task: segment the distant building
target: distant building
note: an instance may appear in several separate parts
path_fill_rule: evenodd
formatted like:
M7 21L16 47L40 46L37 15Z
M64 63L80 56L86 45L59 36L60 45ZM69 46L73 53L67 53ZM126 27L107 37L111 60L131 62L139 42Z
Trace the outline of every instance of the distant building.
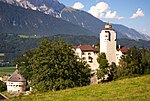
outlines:
M26 81L25 79L19 72L18 66L16 64L16 69L13 74L9 77L6 83L7 87L7 92L20 92L18 93L23 92L25 91Z
M79 56L80 60L81 58L82 60L87 62L87 64L89 64L91 70L97 70L99 65L97 61L98 52L99 52L97 47L88 45L82 45L78 46L74 46L73 48L74 50L76 55Z

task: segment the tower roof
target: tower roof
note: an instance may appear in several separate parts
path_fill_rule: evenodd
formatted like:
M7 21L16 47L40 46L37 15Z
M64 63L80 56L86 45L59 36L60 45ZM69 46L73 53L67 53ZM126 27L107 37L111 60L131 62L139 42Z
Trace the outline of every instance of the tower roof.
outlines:
M16 82L25 82L26 81L24 77L19 73L18 65L16 65L16 69L13 74L9 77L7 81Z
M112 25L110 23L106 23L105 25L105 29L112 29Z

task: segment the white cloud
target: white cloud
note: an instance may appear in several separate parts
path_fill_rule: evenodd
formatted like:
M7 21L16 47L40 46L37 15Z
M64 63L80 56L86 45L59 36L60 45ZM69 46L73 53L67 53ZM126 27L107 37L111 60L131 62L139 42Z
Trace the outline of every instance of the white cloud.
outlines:
M123 17L118 16L116 11L112 11L110 10L106 12L105 17L106 18L111 18L114 19L112 18L117 19L119 20L125 18Z
M119 20L124 18L120 16L119 16L116 11L111 11L109 5L107 3L103 2L100 2L95 5L97 6L92 6L88 12L94 16L98 18L107 18L114 19L118 19Z
M75 5L71 6L76 9L80 9L84 8L84 6L81 2L77 2L73 4Z
M104 2L99 2L101 3L97 3L95 7L101 12L103 12L109 9L109 5L108 4Z
M136 12L137 13L135 13L129 18L134 19L135 19L135 18L144 16L144 15L143 11L139 8L138 9Z

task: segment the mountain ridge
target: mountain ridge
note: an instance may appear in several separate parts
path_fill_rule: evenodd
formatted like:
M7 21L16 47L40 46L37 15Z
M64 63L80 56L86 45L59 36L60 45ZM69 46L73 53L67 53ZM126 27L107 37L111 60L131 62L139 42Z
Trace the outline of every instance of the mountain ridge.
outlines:
M88 30L80 27L64 20L53 17L54 16L44 14L38 11L34 11L29 9L25 9L21 7L11 5L6 3L0 2L0 29L0 33L12 33L21 34L25 34L30 35L28 34L34 35L49 36L55 34L85 34L90 35L95 34Z

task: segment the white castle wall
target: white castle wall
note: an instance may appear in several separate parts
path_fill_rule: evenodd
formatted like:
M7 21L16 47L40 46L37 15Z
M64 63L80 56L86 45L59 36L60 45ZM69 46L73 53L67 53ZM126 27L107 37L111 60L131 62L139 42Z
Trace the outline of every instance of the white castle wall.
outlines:
M106 55L106 57L110 65L113 61L114 62L116 63L116 32L113 30L102 30L100 34L100 50L101 54L103 51Z
M17 92L21 92L25 91L25 84L27 83L23 82L9 82L8 80L7 85L7 92L12 92L16 91Z
M98 69L99 63L98 65L97 58L98 54L93 51L81 51L80 47L79 49L78 47L75 51L75 53L78 57L79 55L80 60L81 58L82 60L87 62L87 65L88 63L90 67L88 67L92 70L94 70ZM90 57L92 58L89 58Z

